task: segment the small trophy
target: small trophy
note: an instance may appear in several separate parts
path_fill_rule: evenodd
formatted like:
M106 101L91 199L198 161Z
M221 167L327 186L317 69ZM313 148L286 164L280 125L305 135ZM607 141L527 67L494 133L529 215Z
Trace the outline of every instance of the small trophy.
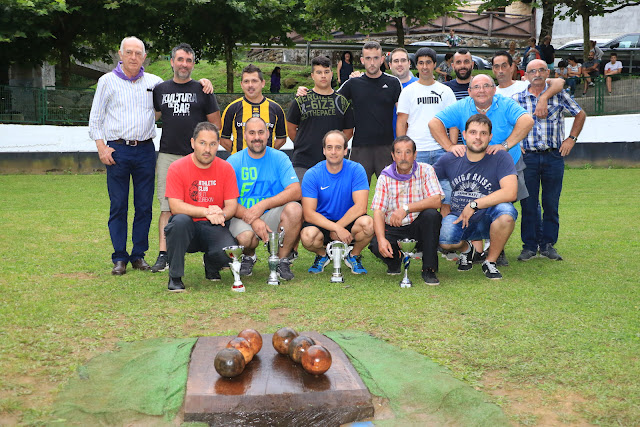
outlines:
M232 291L237 292L245 292L245 288L240 278L240 270L241 262L243 255L244 246L235 245L233 246L228 246L223 248L223 250L230 259L231 257L230 268L234 277L234 282L232 287Z
M268 259L268 264L270 272L267 282L268 285L279 285L280 283L276 270L280 260L278 256L278 252L279 248L283 246L284 232L284 228L280 227L280 233L273 231L268 233L268 241L264 243L270 255Z
M327 246L326 251L328 255L333 261L333 265L334 267L330 282L333 283L343 283L344 279L341 273L341 262L346 256L349 250L349 246L343 242L337 240L330 242Z
M397 241L399 248L403 255L404 274L404 278L401 280L400 285L401 288L408 288L412 287L412 283L408 277L408 270L411 258L415 257L416 253L414 253L417 241L412 239L408 239L404 238Z

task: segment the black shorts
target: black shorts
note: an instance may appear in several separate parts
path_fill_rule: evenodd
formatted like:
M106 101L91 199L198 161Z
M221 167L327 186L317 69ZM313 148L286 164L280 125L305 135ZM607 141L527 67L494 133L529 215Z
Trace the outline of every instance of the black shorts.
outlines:
M323 235L323 243L325 246L332 241L333 241L330 236L330 231L314 224L304 221L302 227L303 230L306 227L312 226L315 227L321 231ZM344 228L347 229L350 233L355 222L355 219L352 223L349 224Z

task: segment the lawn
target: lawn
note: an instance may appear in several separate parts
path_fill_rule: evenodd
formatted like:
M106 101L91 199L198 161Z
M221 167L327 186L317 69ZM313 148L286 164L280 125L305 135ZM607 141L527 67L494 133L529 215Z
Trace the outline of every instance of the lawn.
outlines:
M489 395L517 425L575 424L637 425L640 415L640 298L639 294L640 208L640 169L567 169L561 203L560 240L556 247L565 260L560 263L538 258L525 263L515 261L520 249L518 225L505 251L512 265L502 268L503 281L487 281L478 267L467 273L458 273L455 264L441 259L438 288L421 285L416 264L412 264L413 289L399 289L397 276L387 277L381 264L366 250L364 264L370 274L363 276L346 275L345 284L329 284L330 272L315 277L306 273L313 257L303 249L293 268L297 279L278 287L267 286L266 250L259 247L260 260L252 277L245 279L246 294L231 293L231 273L223 271L223 282L206 282L200 254L187 257L184 295L166 292L167 275L131 271L121 278L111 276L110 243L107 230L108 202L104 175L0 176L0 200L4 200L0 228L0 425L46 423L56 395L80 365L97 355L114 349L117 342L162 337L186 337L234 334L248 326L269 334L284 325L321 332L348 329L365 331L395 346L412 349L451 369L455 376ZM156 260L157 229L151 228L149 262Z

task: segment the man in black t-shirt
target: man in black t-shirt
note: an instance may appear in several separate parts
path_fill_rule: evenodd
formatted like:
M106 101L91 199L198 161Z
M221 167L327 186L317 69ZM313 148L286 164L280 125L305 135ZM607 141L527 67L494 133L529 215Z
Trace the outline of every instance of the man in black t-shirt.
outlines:
M287 115L287 133L294 143L292 162L300 183L306 171L317 163L325 159L321 142L325 134L332 130L341 130L346 136L348 141L353 136L354 119L353 110L348 100L343 96L335 92L331 86L332 77L331 62L327 56L319 56L312 59L312 71L311 76L315 85L307 95L296 97Z
M156 86L153 93L153 97L156 119L162 118L163 126L158 157L156 165L157 187L157 197L160 203L161 212L158 225L159 229L159 254L156 262L151 269L153 273L168 269L164 230L171 215L168 201L165 197L166 176L170 163L192 152L190 139L197 124L204 121L208 121L216 125L219 129L221 125L221 118L218 104L214 94L205 94L200 83L191 79L191 75L194 65L194 51L188 44L182 43L172 49L170 62L174 72L174 77Z

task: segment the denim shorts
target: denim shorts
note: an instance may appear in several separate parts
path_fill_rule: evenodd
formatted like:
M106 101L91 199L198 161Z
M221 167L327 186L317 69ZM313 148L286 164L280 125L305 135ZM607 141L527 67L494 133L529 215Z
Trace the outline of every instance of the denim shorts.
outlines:
M462 222L452 224L458 219L457 215L450 214L442 220L442 223L439 240L440 244L457 244L463 240L478 240L490 238L490 228L492 223L499 217L506 214L511 216L515 222L518 215L517 211L511 203L499 203L501 204L481 210L482 216L476 221L469 223L468 227L462 229Z
M433 166L437 161L441 157L447 152L443 149L438 149L430 151L418 151L416 161L423 163L427 163ZM444 193L445 197L442 201L442 204L450 204L451 195L452 189L450 184L447 179L438 180L440 184Z

